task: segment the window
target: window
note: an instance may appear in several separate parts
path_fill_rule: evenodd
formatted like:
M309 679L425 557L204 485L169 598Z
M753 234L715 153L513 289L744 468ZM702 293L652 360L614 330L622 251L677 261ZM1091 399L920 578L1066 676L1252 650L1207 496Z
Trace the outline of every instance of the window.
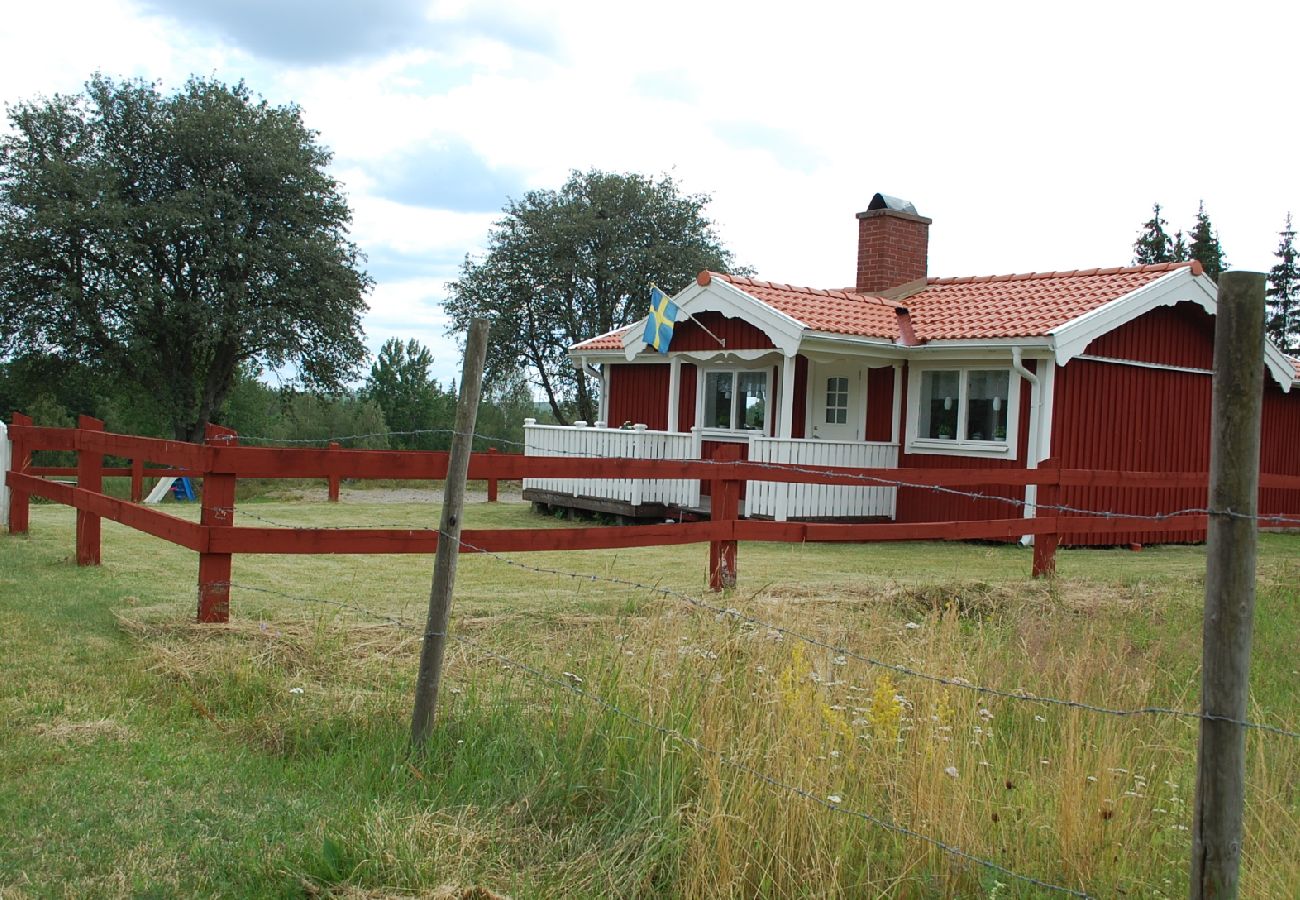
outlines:
M921 452L956 452L969 451L974 455L995 455L1014 459L1019 380L1006 368L955 368L925 369L915 372L910 393L913 412L909 426L909 449Z
M849 380L847 377L829 377L827 381L825 411L825 423L830 424L845 424L847 420Z
M764 430L766 426L768 385L768 374L764 371L714 371L706 373L704 381L704 406L702 424L705 428L736 430Z

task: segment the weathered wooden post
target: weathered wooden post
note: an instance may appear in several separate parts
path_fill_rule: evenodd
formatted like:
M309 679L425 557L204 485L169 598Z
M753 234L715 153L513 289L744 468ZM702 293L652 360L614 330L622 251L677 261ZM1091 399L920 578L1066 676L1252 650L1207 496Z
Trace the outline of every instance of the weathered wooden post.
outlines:
M90 450L83 446L83 435L88 432L104 432L104 423L100 420L83 415L78 418L76 439L77 457L77 485L79 489L96 493L102 493L102 480L103 452ZM80 566L97 565L101 564L101 538L102 528L101 517L79 507L76 514L76 563Z
M198 583L198 621L202 623L228 623L232 556L228 553L216 553L208 551L212 529L234 526L236 474L211 472L212 464L209 460L203 474L200 521L203 527L203 549L200 553ZM205 430L205 444L226 447L237 445L237 433L233 430L208 423Z
M737 579L737 542L733 540L714 540L710 541L709 572L710 589L716 591L735 586ZM710 518L713 523L734 525L739 516L739 498L741 482L733 477L726 479L715 478L711 480ZM741 448L735 444L724 444L716 450L712 457L716 461L738 461L741 457Z
M476 318L471 320L467 339L455 426L449 457L427 620L417 680L411 731L411 743L418 748L426 744L432 729L439 687L460 544L461 522L469 460L471 455L487 345L488 327L487 320Z
M329 502L339 502L341 477L334 471L328 472L328 498ZM331 441L328 445L329 451L337 451L341 448L339 442Z
M1265 277L1262 273L1226 272L1219 279L1215 335L1208 534L1203 629L1202 714L1241 721L1246 718L1255 593L1260 434L1263 382ZM1197 785L1193 823L1190 898L1232 898L1238 896L1243 828L1246 728L1229 720L1203 718L1200 723Z
M498 480L494 471L491 471L487 482L487 502L494 503L498 501ZM486 452L490 455L494 455L498 453L497 448L493 446L488 448Z
M1053 480L1040 482L1035 497L1035 518L1041 518L1045 506L1049 514L1058 524L1056 529L1049 533L1035 533L1034 538L1034 550L1032 566L1032 578L1054 577L1056 573L1056 552L1059 546L1060 514L1058 507L1060 503L1060 467L1055 461L1049 460L1040 464L1038 471L1039 476L1052 476Z
M9 506L9 534L26 534L29 529L29 493L14 486L10 491ZM26 473L31 465L31 453L28 442L18 431L10 433L11 449L10 471L17 473ZM14 411L11 418L11 425L18 427L34 425L31 417Z

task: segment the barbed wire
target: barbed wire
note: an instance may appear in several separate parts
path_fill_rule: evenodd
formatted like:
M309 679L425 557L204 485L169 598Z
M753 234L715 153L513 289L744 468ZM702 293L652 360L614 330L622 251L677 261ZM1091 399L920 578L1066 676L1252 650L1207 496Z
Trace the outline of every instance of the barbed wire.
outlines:
M478 654L520 671L552 687L561 689L598 706L629 722L689 747L698 753L715 757L724 765L774 787L836 813L860 819L886 831L926 843L947 854L1033 886L1069 896L1088 899L1091 894L1020 873L997 862L971 853L940 839L860 809L846 806L766 773L717 748L712 747L675 729L665 727L627 710L608 699L540 668L516 659L457 632L446 634L424 631L424 637L441 636L465 645ZM232 582L221 582L218 586L265 593L296 601L327 605L360 613L398 628L416 632L416 625L354 604L322 598L299 596L264 588Z
M655 584L649 584L616 576L574 572L529 564L481 547L437 529L419 529L456 541L463 548L522 571L597 583L604 583L660 595L712 613L719 617L743 622L865 664L911 678L965 690L978 694L1043 705L1074 709L1116 717L1161 716L1193 720L1221 722L1299 740L1300 733L1271 725L1233 717L1160 706L1121 708L1100 706L1077 700L979 685L965 679L928 673L902 664L888 662L754 616L733 607L723 607L685 592ZM253 514L243 513L261 521L289 528L301 527L280 524Z
M690 462L718 466L728 466L739 462L751 467L861 482L865 485L889 489L913 489L971 500L1001 503L1022 511L1028 508L1092 518L1163 522L1173 518L1196 515L1244 520L1274 525L1300 526L1300 517L1285 515L1245 513L1229 509L1216 509L1209 507L1189 507L1172 511L1149 514L1090 509L1069 504L1032 501L1000 494L855 473L788 463L746 460L691 459ZM382 432L325 439L286 440L281 443L317 443L385 436L414 436L435 434L457 436L463 434L452 429L425 429L399 432ZM590 459L618 460L625 457L591 451L548 448L544 456L567 456ZM528 443L508 438L483 435L475 432L470 434L471 439L528 450ZM241 436L230 440L273 441L278 439L255 437L245 438ZM681 480L670 478L637 480ZM1189 488L1162 488L1168 490L1184 490ZM1061 487L1090 487L1081 485Z

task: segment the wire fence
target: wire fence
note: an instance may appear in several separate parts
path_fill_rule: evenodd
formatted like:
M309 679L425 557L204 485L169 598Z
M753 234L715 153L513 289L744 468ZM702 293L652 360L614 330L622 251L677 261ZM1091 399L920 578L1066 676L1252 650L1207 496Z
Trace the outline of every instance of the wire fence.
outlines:
M1028 885L1069 897L1092 898L1089 893L1018 872L991 859L974 854L943 840L870 812L844 804L840 798L825 797L756 768L722 749L710 746L675 729L658 724L570 680L518 659L457 632L430 632L413 623L348 602L324 598L302 596L231 581L222 586L277 596L290 601L329 606L357 613L425 637L443 637L464 645L478 655L514 669L551 688L573 695L649 732L671 740L704 756L714 757L724 766L751 777L769 786L836 814L858 819L890 833L922 842L948 855Z
M1160 706L1125 708L1106 707L1077 700L980 685L959 677L938 675L859 653L851 649L746 613L734 607L724 607L680 590L616 576L576 572L530 564L484 548L436 529L430 529L443 538L456 540L463 549L492 559L520 571L642 591L675 600L722 618L745 623L861 663L907 677L978 694L1041 705L1075 709L1115 717L1162 716L1191 720L1223 722L1288 738L1300 739L1300 732L1249 720ZM248 512L246 507L239 507L239 514L275 527L302 528ZM386 526L408 528L409 524Z
M791 472L842 481L859 481L865 486L921 490L962 499L1000 503L1024 512L1027 508L1076 516L1115 520L1163 522L1178 517L1198 515L1253 521L1268 526L1300 527L1300 516L1249 513L1205 506L1194 506L1156 513L1130 513L1082 507L1064 503L1031 501L1001 494L931 484L899 478L889 478L795 464L742 460L744 466L778 472ZM322 444L352 442L380 437L437 435L454 436L460 434L453 429L420 429L336 436L331 438L283 440L267 437L241 435L227 440L271 446L280 445ZM599 459L620 459L624 457L588 451L548 448L547 455ZM526 442L498 436L485 435L475 432L469 436L474 440L526 450ZM735 465L737 461L692 458L691 462L722 467Z

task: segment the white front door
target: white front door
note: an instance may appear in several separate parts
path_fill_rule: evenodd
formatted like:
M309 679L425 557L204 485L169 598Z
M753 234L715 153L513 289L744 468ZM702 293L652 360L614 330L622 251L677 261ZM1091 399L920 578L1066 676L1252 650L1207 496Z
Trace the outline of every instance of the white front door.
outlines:
M863 370L858 364L836 362L812 365L809 389L812 395L810 439L857 441L863 438Z

